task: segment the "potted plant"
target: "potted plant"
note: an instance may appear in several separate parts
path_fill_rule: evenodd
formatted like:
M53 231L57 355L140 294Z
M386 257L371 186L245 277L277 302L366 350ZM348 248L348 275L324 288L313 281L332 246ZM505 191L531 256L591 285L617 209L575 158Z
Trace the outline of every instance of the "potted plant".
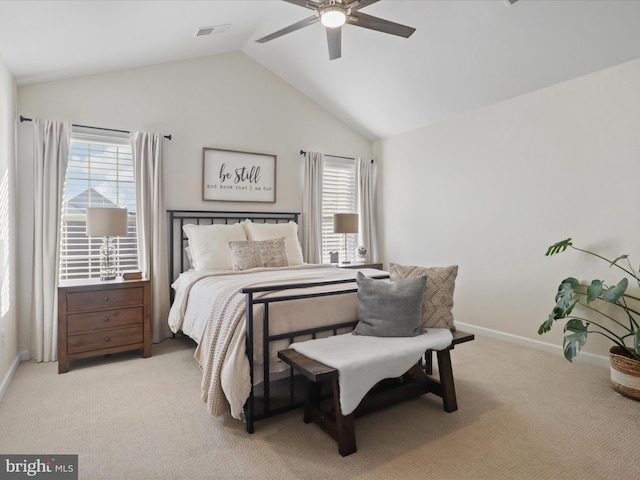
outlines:
M621 270L626 275L615 285L606 285L602 280L596 279L588 283L582 283L574 277L565 278L560 284L555 298L556 304L548 318L539 328L538 334L549 332L555 320L565 319L563 345L565 358L571 362L577 355L585 344L590 333L604 336L614 344L610 349L609 354L611 365L611 378L613 389L626 396L640 401L640 298L627 293L630 278L640 288L640 273L632 267L627 255L621 255L612 261L596 253L575 247L570 238L556 243L548 248L546 256L556 255L570 248L598 258Z

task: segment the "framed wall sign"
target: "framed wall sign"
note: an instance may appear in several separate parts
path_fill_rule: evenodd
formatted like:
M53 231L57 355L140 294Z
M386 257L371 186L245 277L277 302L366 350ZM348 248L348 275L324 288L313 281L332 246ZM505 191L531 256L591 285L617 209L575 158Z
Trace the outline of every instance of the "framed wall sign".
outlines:
M203 200L249 202L276 202L276 163L277 157L274 155L209 148L204 147L203 152Z

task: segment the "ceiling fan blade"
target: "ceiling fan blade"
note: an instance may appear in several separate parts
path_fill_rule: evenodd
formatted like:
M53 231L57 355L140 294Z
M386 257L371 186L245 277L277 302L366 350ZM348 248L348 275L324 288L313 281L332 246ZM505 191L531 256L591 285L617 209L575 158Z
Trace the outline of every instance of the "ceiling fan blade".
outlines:
M322 2L318 2L310 0L283 0L286 2L302 7L314 10L320 7L321 3Z
M320 18L314 15L309 17L284 28L262 38L255 40L259 43L264 43L284 35L318 22Z
M356 0L348 5L347 8L351 8L353 12L363 8L375 3L376 3L380 0Z
M342 27L337 27L335 28L326 28L328 45L329 55L330 61L341 57L341 31Z
M349 15L347 22L352 25L374 30L407 38L411 36L415 32L416 28L410 27L387 20L362 13L358 11Z

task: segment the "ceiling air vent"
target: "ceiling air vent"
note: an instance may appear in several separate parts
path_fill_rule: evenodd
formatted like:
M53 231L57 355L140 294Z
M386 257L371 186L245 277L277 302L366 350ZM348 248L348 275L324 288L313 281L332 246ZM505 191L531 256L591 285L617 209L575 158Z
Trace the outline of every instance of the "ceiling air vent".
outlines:
M224 25L219 25L203 27L198 28L195 34L196 37L205 36L213 34L217 34L226 32L230 28L231 24L222 24Z

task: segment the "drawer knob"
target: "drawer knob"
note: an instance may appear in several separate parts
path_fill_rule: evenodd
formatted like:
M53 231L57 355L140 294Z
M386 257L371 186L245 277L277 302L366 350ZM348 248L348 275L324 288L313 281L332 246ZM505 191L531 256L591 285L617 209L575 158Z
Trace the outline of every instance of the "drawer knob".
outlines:
M104 299L104 301L109 301L109 296L105 296Z
M105 316L104 319L105 322L107 322L111 319L107 316Z
M110 336L109 338L108 336L104 338L105 343L106 342L109 342L110 340Z

